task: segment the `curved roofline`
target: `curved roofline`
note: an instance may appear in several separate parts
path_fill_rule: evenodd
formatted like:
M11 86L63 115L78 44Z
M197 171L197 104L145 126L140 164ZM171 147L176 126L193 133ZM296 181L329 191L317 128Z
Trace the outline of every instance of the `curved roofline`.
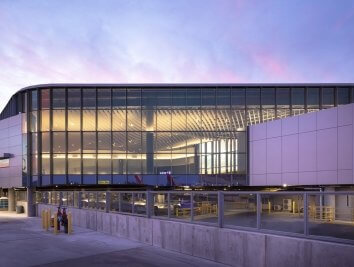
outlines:
M20 92L32 89L40 88L44 88L51 87L49 88L58 87L133 87L177 87L208 87L212 86L219 87L265 87L275 87L302 86L306 87L307 86L354 86L354 83L50 83L48 84L38 84L29 86L22 88L15 93L16 94Z

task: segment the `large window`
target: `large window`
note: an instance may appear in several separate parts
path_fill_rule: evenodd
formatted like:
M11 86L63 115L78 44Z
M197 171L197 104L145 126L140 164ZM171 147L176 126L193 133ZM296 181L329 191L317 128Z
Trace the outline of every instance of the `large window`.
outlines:
M81 105L81 89L75 88L71 88L73 89L68 89L68 108L71 109L80 109Z
M80 132L69 132L68 135L68 153L81 153L81 136Z
M111 133L109 132L98 132L98 153L111 153L111 147L112 149L111 140Z
M56 109L64 109L65 107L65 99L66 95L65 93L65 89L54 89L52 90L52 94L53 108Z
M86 154L84 155L83 156L83 174L96 174L96 154Z
M307 88L307 107L310 109L317 108L317 109L319 108L320 98L319 88Z
M44 109L49 109L50 105L50 90L48 89L42 89L41 92L41 108Z
M96 108L96 90L94 89L88 88L84 88L82 92L83 98L83 108L92 109Z
M49 110L42 110L41 113L41 131L50 131L50 114Z
M80 131L81 129L81 111L79 110L68 110L68 131Z
M278 107L278 117L290 115L291 108L304 101L305 90L298 93L304 97L298 101L296 91L285 88L285 100L275 87L259 88L201 88L197 87L181 88L74 88L65 89L58 88L39 90L40 110L30 111L30 127L32 131L32 160L34 175L42 174L45 179L44 185L51 182L55 184L76 183L92 184L101 183L138 183L141 179L144 183L165 185L172 180L178 185L193 184L216 184L218 180L231 182L232 178L244 175L246 168L246 136L243 130L248 125L276 118L276 103ZM38 154L42 164L34 166L38 162ZM41 133L36 134L38 125ZM42 146L37 146L40 139Z
M68 174L75 175L80 175L81 173L81 159L80 154L68 154Z
M97 130L100 131L111 131L111 111L109 110L99 110L97 116Z
M98 89L97 90L97 98L98 108L101 109L110 109L111 105L111 89L106 89L100 88Z
M96 153L96 132L84 132L83 135L83 153Z
M65 131L66 121L65 110L53 110L53 131Z
M66 155L64 154L53 154L53 174L56 175L64 175L66 172Z
M82 129L84 131L95 131L96 129L96 111L94 110L83 110Z
M334 105L334 88L322 88L322 107L325 108L333 107Z
M54 132L53 135L53 153L65 153L66 151L66 133L64 132Z

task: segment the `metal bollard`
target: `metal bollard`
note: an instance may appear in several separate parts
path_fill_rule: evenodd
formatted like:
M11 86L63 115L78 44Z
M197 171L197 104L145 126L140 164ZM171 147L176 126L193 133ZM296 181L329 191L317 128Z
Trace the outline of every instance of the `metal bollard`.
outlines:
M48 218L49 214L48 216L48 210L44 210L44 223L45 227L44 227L47 232L48 230Z
M268 212L270 215L271 211L271 203L272 202L268 201Z
M69 213L68 214L68 234L71 234L72 232L72 216L71 212Z
M43 209L41 212L41 220L42 228L45 229L45 216L44 218L45 214L45 212Z
M58 227L57 229L58 225L58 219L57 221L58 218L56 213L54 213L54 234L57 234L58 232Z
M51 211L49 208L47 211L47 231L51 226Z

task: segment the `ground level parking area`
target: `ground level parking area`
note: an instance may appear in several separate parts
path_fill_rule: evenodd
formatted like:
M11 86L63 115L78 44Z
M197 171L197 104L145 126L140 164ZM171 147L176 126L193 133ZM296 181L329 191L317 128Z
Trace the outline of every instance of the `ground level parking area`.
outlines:
M41 218L28 218L23 215L6 212L0 212L0 267L43 266L129 266L133 267L158 266L225 266L225 265L210 261L154 247L129 240L115 237L94 231L77 227L75 227L73 235L67 235L62 232L56 236L51 232L45 232L41 227Z

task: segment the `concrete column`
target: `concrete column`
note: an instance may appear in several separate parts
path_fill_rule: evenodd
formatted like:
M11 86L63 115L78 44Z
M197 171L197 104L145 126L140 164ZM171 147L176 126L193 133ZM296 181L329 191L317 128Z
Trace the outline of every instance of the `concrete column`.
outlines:
M34 189L30 187L27 187L27 216L30 217L34 217L36 216L35 207L33 200L33 197Z
M8 191L8 211L15 211L16 206L15 193L14 189L13 188L9 188Z

